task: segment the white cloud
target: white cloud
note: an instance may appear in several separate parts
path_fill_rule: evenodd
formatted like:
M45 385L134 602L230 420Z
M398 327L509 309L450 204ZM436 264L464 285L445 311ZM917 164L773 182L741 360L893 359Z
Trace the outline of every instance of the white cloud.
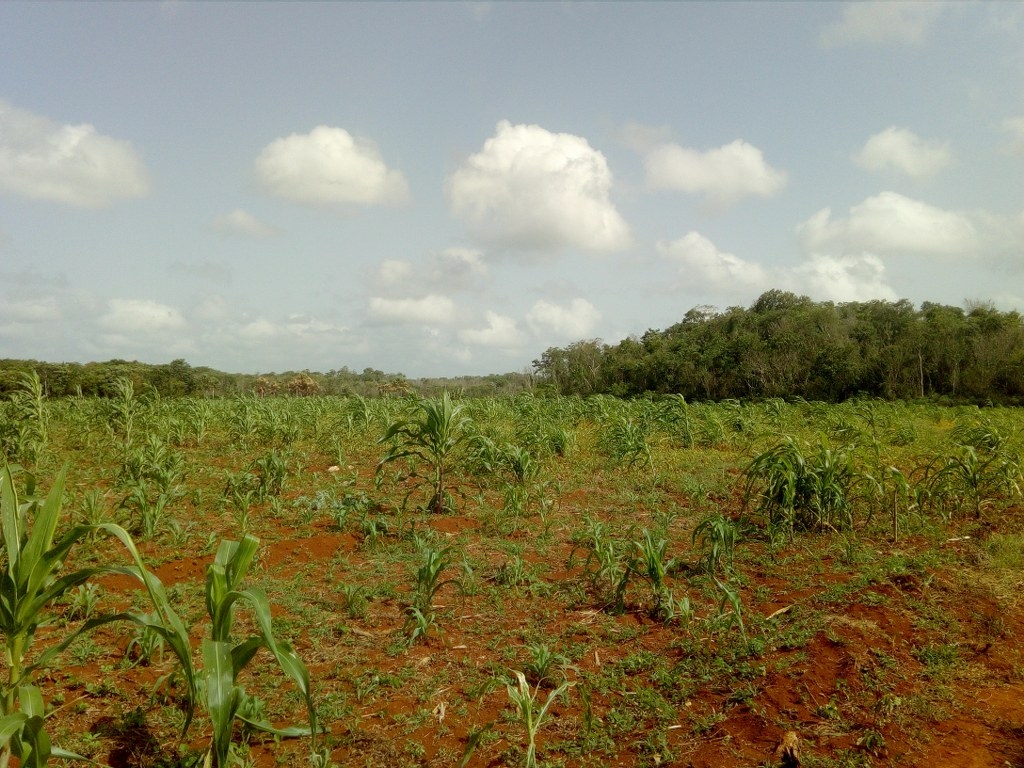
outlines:
M1001 130L1006 134L1008 140L1005 149L1009 154L1018 155L1024 155L1024 115L1004 119L1000 125Z
M713 242L699 233L691 231L684 236L669 243L659 242L657 247L662 256L680 265L681 271L687 282L731 291L737 289L747 292L751 290L762 291L770 287L771 278L763 267L718 249Z
M761 150L742 140L736 140L724 146L703 152L672 143L662 144L646 155L645 164L648 184L655 189L678 189L689 193L705 195L709 202L717 206L728 206L747 196L773 197L786 185L788 175L766 164Z
M922 139L907 129L896 127L890 127L879 133L871 136L854 160L860 167L870 171L898 170L916 179L930 176L949 165L952 159L948 141L928 140Z
M921 45L943 10L942 4L930 2L910 2L887 0L874 0L870 2L848 2L843 7L841 21L831 24L822 31L819 40L822 47L829 48L856 43Z
M896 300L898 295L885 281L885 266L881 259L871 254L847 255L838 257L816 254L793 270L792 275L800 292L809 294L818 300L827 300L839 302L864 301L875 299Z
M798 226L796 231L806 251L813 253L862 253L946 256L971 256L977 253L979 245L978 230L970 218L960 213L944 210L893 192L883 192L851 208L847 219L832 219L830 208L823 209Z
M489 311L486 313L487 327L480 329L465 329L458 332L458 339L465 344L477 346L495 347L504 348L521 346L523 339L514 319Z
M755 296L771 288L782 288L811 296L818 300L849 301L879 298L896 299L896 293L885 282L885 268L881 259L872 254L852 254L837 256L814 254L798 266L768 268L720 250L711 240L696 232L691 232L671 243L659 243L657 247L663 257L679 266L685 282L684 288L691 290L709 290L743 298Z
M527 315L527 323L536 334L553 333L564 338L577 340L588 337L597 325L601 317L597 309L589 302L581 297L572 300L568 306L562 306L543 300L537 300Z
M10 322L27 323L45 323L59 320L62 316L59 305L55 297L42 297L33 299L9 300L0 304L0 319Z
M627 146L638 153L645 154L668 142L671 135L670 129L666 126L654 126L633 122L629 122L624 125L618 134L621 141Z
M446 190L452 212L463 220L472 236L482 241L506 247L545 250L573 247L592 250L609 251L625 248L630 244L629 227L609 200L612 176L604 155L591 147L584 138L565 133L552 133L536 125L514 125L502 120L497 126L495 135L486 141L481 151L469 157L447 181Z
M142 197L149 192L149 181L143 162L130 143L98 133L91 124L63 125L0 101L0 190L16 196L89 208L106 207L117 199Z
M261 238L273 236L280 233L278 229L261 221L251 214L241 209L237 209L229 213L216 217L211 223L211 228L215 231L222 234Z
M369 302L368 312L371 319L384 324L417 324L440 325L449 324L455 320L455 306L452 300L443 296L433 294L420 298L407 298L393 299L378 297L372 297Z
M149 300L123 299L109 299L106 311L98 320L99 327L110 332L135 335L149 335L181 329L186 325L185 319L180 311L172 307Z
M427 270L427 278L431 285L448 290L470 290L478 287L488 274L488 268L480 251L466 248L452 247L433 255L428 259Z
M376 278L379 283L386 286L400 285L408 281L413 277L414 273L413 265L408 260L390 259L381 262L377 270Z
M371 279L377 286L393 296L404 294L417 294L422 295L434 292L472 291L481 289L488 275L488 268L480 251L466 248L453 247L429 255L424 262L417 264L405 259L388 259L379 264Z
M87 343L95 353L123 354L130 350L132 354L144 353L151 355L156 351L171 358L180 357L194 352L194 345L186 331L187 323L183 315L178 309L150 300L126 299L108 299L106 303L106 310L95 322L100 333Z
M404 202L408 197L408 185L402 172L387 168L375 143L367 139L354 137L342 128L319 126L307 134L295 134L273 141L264 148L256 160L257 180L265 191L273 195L304 204L327 207L348 204L390 204Z

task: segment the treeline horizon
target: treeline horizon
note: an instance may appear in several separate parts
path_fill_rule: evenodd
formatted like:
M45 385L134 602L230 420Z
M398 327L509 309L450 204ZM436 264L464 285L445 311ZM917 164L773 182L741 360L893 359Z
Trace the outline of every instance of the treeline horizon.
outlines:
M1017 311L1001 312L988 302L967 302L964 308L925 302L917 309L909 300L824 303L778 289L763 293L750 307L731 307L723 311L704 305L689 310L681 321L663 330L651 330L609 346L596 338L549 349L532 364L540 383L561 394L608 394L627 397L649 394L679 394L690 400L793 398L830 402L866 397L900 400L937 399L942 401L1005 404L1024 404L1024 319Z
M153 392L162 397L224 397L242 395L270 396L355 395L366 397L412 393L430 396L446 391L461 391L471 396L513 394L533 388L533 376L529 373L511 373L476 376L407 378L403 373L389 373L369 367L358 373L345 366L325 372L314 372L309 370L261 373L229 373L205 366L193 367L181 358L165 364L153 364L121 359L90 363L66 362L55 363L21 359L0 359L0 400L23 388L24 375L34 373L39 377L43 396L51 397L112 397L116 395L115 382L124 379L130 380L138 393Z
M675 393L695 401L780 398L838 402L859 396L896 400L934 399L952 402L1024 404L1024 319L1018 311L1002 312L985 302L967 302L964 308L925 302L917 309L909 300L826 303L780 290L770 290L747 307L716 308L705 305L694 307L676 324L606 345L601 339L580 340L563 347L551 347L533 362L532 371L474 376L412 378L371 368L356 372L345 366L322 373L308 370L256 374L223 372L206 366L192 367L182 358L160 365L120 359L87 363L0 359L0 399L23 387L23 374L35 372L47 397L112 396L118 379L129 379L138 391L152 390L163 397L358 395L366 397L414 393L425 397L456 390L468 396L511 395L526 391L582 396L604 394L626 397Z

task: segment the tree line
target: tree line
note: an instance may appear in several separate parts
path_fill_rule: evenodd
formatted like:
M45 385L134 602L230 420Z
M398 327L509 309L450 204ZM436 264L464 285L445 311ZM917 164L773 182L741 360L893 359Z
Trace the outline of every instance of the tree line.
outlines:
M916 308L910 301L820 302L776 289L762 294L749 308L731 307L722 312L705 305L688 310L681 321L663 330L652 330L611 345L595 340L580 340L563 348L551 347L532 363L540 383L559 393L583 395L604 393L627 397L649 393L677 393L694 400L746 399L779 397L836 402L860 395L892 399L942 398L954 401L1024 403L1024 320L1017 311L1001 312L985 302L970 302L963 308L927 302Z
M228 373L207 367L193 367L182 358L163 364L152 364L119 359L87 363L67 362L55 363L32 360L0 359L0 401L23 389L25 375L35 373L39 378L41 394L47 397L110 397L116 394L118 380L129 380L137 392L153 391L164 398L186 396L215 397L250 395L261 397L326 395L397 396L412 393L428 397L447 391L461 391L471 396L513 394L532 388L532 373L514 373L446 378L407 379L402 373L387 373L370 367L358 372L344 366L321 373L308 370L264 373Z

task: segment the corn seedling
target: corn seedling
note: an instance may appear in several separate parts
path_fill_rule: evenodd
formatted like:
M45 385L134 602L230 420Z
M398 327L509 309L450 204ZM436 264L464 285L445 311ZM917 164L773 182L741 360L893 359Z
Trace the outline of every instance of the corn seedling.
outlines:
M543 705L539 703L539 686L532 689L523 672L513 671L516 683L507 685L507 690L510 701L515 707L518 721L523 725L527 733L528 745L524 764L525 768L536 768L536 735L543 724L549 708L554 701L568 690L570 684L567 680L553 690L547 697Z
M144 566L130 535L123 529L107 522L96 526L75 526L59 540L53 541L60 518L65 472L59 474L45 500L34 498L34 479L26 475L27 499L23 502L18 498L11 466L0 472L0 519L5 563L0 578L0 629L5 647L7 675L0 687L0 768L6 768L13 755L24 766L45 766L50 757L78 757L52 746L45 729L42 691L32 682L36 673L73 643L98 627L117 621L127 621L151 628L165 638L185 667L190 692L194 691L188 633L168 602L161 583ZM94 616L37 655L31 664L25 662L38 627L46 621L55 604L94 577L106 574L127 574L142 582L155 609L151 615L126 612ZM119 539L131 557L132 566L93 566L61 575L60 569L74 545L94 531L103 531Z
M448 476L453 467L460 448L468 440L470 420L462 414L464 406L453 402L446 391L440 398L422 401L417 405L421 417L417 420L406 420L393 423L378 443L392 443L386 455L379 462L377 468L378 475L387 464L402 459L425 463L430 469L429 481L432 495L427 504L427 509L438 514L453 510L454 501L449 489ZM414 466L406 477L413 478L418 477Z
M91 618L99 602L99 585L93 582L81 584L71 594L68 609L68 618L87 620Z
M1024 478L1020 461L1008 451L1003 450L1000 446L990 450L983 442L980 448L973 445L962 445L957 453L940 459L932 473L929 488L933 498L939 503L939 511L947 521L967 503L975 518L980 518L984 507L992 503L998 498L1013 498L1021 496L1021 488Z
M564 681L566 671L571 668L568 658L563 655L552 652L545 644L527 645L527 650L531 659L523 666L523 670L529 682L538 687L552 684L552 677L556 672L561 673Z
M278 497L283 490L288 474L287 459L277 451L271 451L253 462L250 468L250 474L254 477L253 488L256 500L260 503L270 497Z
M421 546L422 563L416 571L411 604L407 610L406 628L409 633L409 645L415 643L418 639L425 638L431 628L437 628L434 600L438 592L447 585L452 584L462 590L461 583L456 579L442 579L442 573L450 564L449 557L450 549L436 550L428 546Z
M727 616L728 620L728 627L735 625L739 628L742 639L746 640L745 628L742 617L742 603L740 598L738 592L720 580L716 577L712 577L716 585L723 594L723 596L720 606L720 616ZM730 609L730 613L726 615L725 610L727 604Z
M10 418L6 430L0 430L0 434L4 433L5 452L11 460L21 461L31 465L37 462L45 447L48 440L47 414L42 384L37 373L33 371L20 374L18 381L18 388L10 396Z
M576 550L581 547L587 550L587 557L583 567L590 575L591 584L606 608L614 613L620 613L625 610L625 595L632 572L626 557L618 543L609 536L605 525L599 521L588 519L589 529L583 538L582 542L576 545L570 554L568 567L572 567Z
M740 526L720 513L716 513L703 519L696 527L693 534L693 542L698 545L701 552L701 561L705 571L710 575L714 575L719 569L731 569L734 563L736 545L742 539Z
M256 553L258 538L247 534L240 542L222 541L214 560L207 570L206 583L206 608L211 621L211 635L202 642L203 669L201 675L204 703L213 725L213 739L204 764L207 768L227 768L230 764L233 726L236 719L249 728L281 737L316 736L316 717L311 698L309 674L304 664L289 644L278 640L273 633L269 601L263 591L254 588L242 589L241 585ZM297 687L306 704L310 728L275 728L263 718L255 719L246 715L249 697L236 679L261 647L272 654L282 671ZM251 607L259 633L237 643L231 637L236 605L245 602Z
M671 597L666 584L666 577L676 564L675 559L666 559L667 541L663 538L656 538L651 531L644 529L641 541L633 541L634 555L629 565L630 570L649 581L652 591L652 616L664 618L663 609L664 603Z
M648 438L649 431L646 426L626 415L620 415L614 420L605 437L605 451L619 464L631 469L638 465L642 465L649 469L653 469L653 458Z

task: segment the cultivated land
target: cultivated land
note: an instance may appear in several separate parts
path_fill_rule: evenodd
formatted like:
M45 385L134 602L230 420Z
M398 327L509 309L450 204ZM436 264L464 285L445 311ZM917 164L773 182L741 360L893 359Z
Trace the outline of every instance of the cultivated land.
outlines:
M214 685L252 721L309 727L299 671L286 675L288 648L262 649L232 678L210 674L218 652L261 632L252 601L241 600L219 646L208 609L207 580L222 540L260 539L253 562L234 586L265 591L277 641L288 641L308 669L319 737L274 738L235 719L229 759L240 765L441 766L760 766L792 764L779 746L796 735L802 766L1003 766L1024 764L1024 604L1024 514L1021 473L1024 412L864 401L835 405L783 402L695 404L676 398L628 401L613 398L379 399L313 397L157 400L122 384L115 398L47 401L27 383L24 397L4 406L3 434L19 501L47 493L67 466L57 540L77 523L117 522L131 532L145 564L160 580L189 637L200 702L183 737L188 686L170 642L132 622L106 623L32 673L54 744L112 766L194 765L233 725L209 694ZM26 664L94 618L115 611L153 612L146 588L130 574L97 574L50 604L25 659ZM96 565L133 564L123 543L91 530L64 557L59 575ZM7 718L27 705L7 698Z

